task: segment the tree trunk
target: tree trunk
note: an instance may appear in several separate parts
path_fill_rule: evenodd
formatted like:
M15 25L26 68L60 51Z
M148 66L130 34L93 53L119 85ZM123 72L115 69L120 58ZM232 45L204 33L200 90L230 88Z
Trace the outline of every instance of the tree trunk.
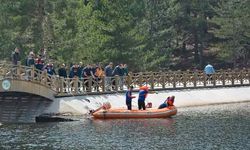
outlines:
M196 31L194 31L194 43L195 41L194 50L194 60L197 65L199 62L199 47L198 36Z
M200 67L203 67L204 63L203 56L203 45L205 44L201 44L199 47L199 61Z

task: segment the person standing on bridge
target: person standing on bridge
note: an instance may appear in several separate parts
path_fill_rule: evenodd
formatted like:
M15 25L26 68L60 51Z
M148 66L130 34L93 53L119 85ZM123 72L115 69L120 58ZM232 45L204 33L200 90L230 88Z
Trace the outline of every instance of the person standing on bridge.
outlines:
M117 65L114 69L112 73L113 75L114 76L118 76L118 84L120 88L120 90L123 90L123 81L124 83L123 78L124 73L123 68L123 64L121 64Z
M22 60L20 58L20 52L19 48L16 47L14 51L14 53L13 51L11 57L13 65L17 65L18 61Z
M48 63L45 67L44 70L46 70L48 74L52 76L52 75L56 75L56 72L55 71L52 63Z
M59 77L67 78L67 74L64 62L63 65L62 63L59 69L58 68L58 73Z
M215 71L212 65L208 63L205 67L204 70L205 73L207 77L207 81L208 80L212 79L212 74L216 73L215 72Z
M40 70L41 72L44 67L44 61L41 57L41 55L38 55L37 59L35 61L35 65L36 69Z
M111 91L112 85L113 70L113 63L111 62L110 61L109 65L106 66L104 70L105 74L105 87L106 91Z
M35 65L35 57L34 59L35 55L33 51L30 51L30 52L25 61L26 66L30 67Z

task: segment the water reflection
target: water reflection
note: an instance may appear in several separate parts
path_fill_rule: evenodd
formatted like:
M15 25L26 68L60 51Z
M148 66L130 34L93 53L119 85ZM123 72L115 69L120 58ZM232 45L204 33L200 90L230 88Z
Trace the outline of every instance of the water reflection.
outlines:
M172 118L164 119L122 119L110 120L84 119L74 122L48 123L26 124L3 124L0 128L0 149L85 149L151 149L224 149L250 149L250 103L241 103L237 104L230 104L224 105L183 108L179 109L178 114Z

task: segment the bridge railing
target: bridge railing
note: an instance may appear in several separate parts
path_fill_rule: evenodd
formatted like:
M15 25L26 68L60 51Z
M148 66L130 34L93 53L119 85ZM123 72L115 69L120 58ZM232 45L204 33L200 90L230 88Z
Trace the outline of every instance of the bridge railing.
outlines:
M56 76L52 76L48 74L47 73L46 71L42 71L37 69L36 70L34 66L29 67L27 66L23 66L19 63L18 65L4 64L0 64L0 79L9 79L24 80L32 82L43 85L47 87L56 91L56 90L58 86L57 81L58 81Z
M122 77L114 76L111 80L111 88L107 88L108 86L105 81L105 76L98 80L91 77L85 78L80 78L82 79L76 78L71 79L69 78L59 78L58 82L60 86L57 90L58 90L58 95L65 96L70 96L94 93L98 92L99 93L111 91L116 92L123 91L127 89L131 85L133 85L135 89L139 89L140 86L144 85L148 86L152 90L170 89L193 88L216 87L236 86L250 85L250 69L242 69L240 70L237 69L233 70L219 70L214 74L210 77L206 76L203 71L179 71L157 72L133 73L131 73L127 76Z
M222 70L217 70L211 77L207 77L202 70L192 71L178 71L156 72L151 72L129 73L129 75L121 77L117 76L112 77L110 82L107 77L106 79L104 76L99 79L94 78L90 77L84 78L64 78L57 76L51 76L45 71L36 70L34 66L30 67L18 65L0 64L0 78L8 78L20 80L24 80L35 83L43 85L57 92L59 96L68 96L88 94L95 93L102 93L111 91L116 92L123 91L127 89L130 85L133 85L135 89L139 89L140 86L144 85L148 86L152 90L170 89L193 88L216 87L235 86L250 85L250 69L244 68L246 69Z

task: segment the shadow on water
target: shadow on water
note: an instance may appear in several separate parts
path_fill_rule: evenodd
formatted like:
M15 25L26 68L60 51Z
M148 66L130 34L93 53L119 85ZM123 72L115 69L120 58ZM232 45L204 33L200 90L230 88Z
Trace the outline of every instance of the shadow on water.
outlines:
M95 127L95 130L99 132L105 131L103 132L122 129L126 129L126 132L130 132L131 133L135 132L145 134L152 133L153 129L157 127L160 129L160 128L164 128L164 130L169 130L174 131L174 127L173 124L175 123L175 119L173 118L168 118L164 119L117 119L113 120L111 119L106 120L92 119L90 121L91 126Z

